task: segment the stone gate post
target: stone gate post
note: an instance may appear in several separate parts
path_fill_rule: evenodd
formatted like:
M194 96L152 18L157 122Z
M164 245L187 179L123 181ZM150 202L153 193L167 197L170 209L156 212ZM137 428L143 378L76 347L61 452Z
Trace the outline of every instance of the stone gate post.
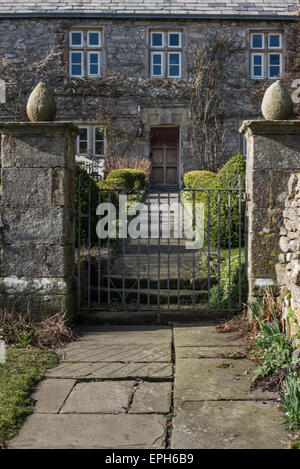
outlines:
M248 234L248 266L249 300L261 295L263 288L270 286L277 286L275 265L280 254L279 239L288 181L292 171L300 169L300 121L293 121L289 120L279 121L256 120L254 121L244 121L240 131L247 139L246 191L248 200L247 204Z
M13 302L17 309L26 310L27 306L35 315L48 316L64 310L70 319L74 311L74 241L74 204L75 182L75 139L80 130L71 123L57 122L48 123L0 123L2 174L2 189L0 230L1 236L1 256L0 297L1 307Z

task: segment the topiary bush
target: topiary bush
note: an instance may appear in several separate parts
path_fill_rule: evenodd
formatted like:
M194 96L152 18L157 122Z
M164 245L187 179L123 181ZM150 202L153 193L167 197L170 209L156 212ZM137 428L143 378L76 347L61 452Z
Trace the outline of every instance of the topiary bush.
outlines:
M110 182L112 180L118 180L118 181L122 180L124 181L122 189L124 188L129 189L140 189L145 188L146 184L146 175L142 171L133 169L121 169L115 170L110 171L106 178L106 182Z
M228 160L226 164L220 169L215 180L215 187L218 189L227 189L231 188L236 190L231 191L231 207L230 211L231 221L231 247L238 247L239 243L239 202L237 186L238 188L238 176L241 175L241 193L245 192L245 179L246 163L244 157L239 153ZM219 191L220 197L220 246L226 248L228 247L229 241L229 191ZM211 199L211 238L212 242L216 247L218 244L218 190L212 192ZM241 203L241 216L240 221L241 225L242 245L243 243L244 224L245 212L245 207L244 203Z

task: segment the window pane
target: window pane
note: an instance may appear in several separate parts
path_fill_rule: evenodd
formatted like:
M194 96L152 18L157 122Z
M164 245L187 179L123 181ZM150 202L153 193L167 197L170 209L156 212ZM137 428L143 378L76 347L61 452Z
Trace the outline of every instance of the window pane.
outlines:
M281 68L280 66L281 62L281 55L279 54L270 54L269 57L269 77L272 78L276 78L279 74L280 76Z
M74 76L81 76L82 74L82 54L79 52L72 52L71 55L71 74Z
M95 140L102 140L103 142L104 138L104 130L102 128L96 127L95 130Z
M79 136L79 139L82 140L87 141L87 128L80 128L81 132Z
M98 52L96 53L90 53L88 54L89 66L89 75L99 75L99 54Z
M82 45L82 32L71 32L71 46L76 47L81 47Z
M152 54L152 75L155 76L162 76L162 55L160 54Z
M102 141L96 141L95 144L95 155L100 155L104 154L104 142Z
M251 45L252 49L262 49L264 47L263 40L263 34L252 34L252 43Z
M262 75L262 67L260 66L254 66L253 72L253 76L261 77Z
M163 33L159 32L157 33L153 33L152 31L151 36L151 46L154 47L162 47L163 45Z
M169 47L181 47L181 34L179 33L169 33Z
M169 57L169 77L179 77L180 75L180 54L178 53L170 53L168 57Z
M79 155L80 154L87 154L88 152L88 129L86 128L81 128L80 126L81 133L77 138Z
M88 46L93 47L99 47L100 45L100 33L98 32L88 32Z
M280 34L269 34L269 47L272 48L280 48Z
M257 55L253 57L253 61L254 65L262 65L262 56L259 56Z

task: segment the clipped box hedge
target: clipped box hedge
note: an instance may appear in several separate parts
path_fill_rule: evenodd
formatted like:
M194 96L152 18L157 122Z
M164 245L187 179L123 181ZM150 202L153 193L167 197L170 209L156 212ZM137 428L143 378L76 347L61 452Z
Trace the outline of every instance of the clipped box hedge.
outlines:
M123 189L141 189L145 188L146 184L146 175L142 171L133 169L120 169L118 170L114 170L110 171L106 178L106 182L110 183L110 181L114 181L115 185L117 183L119 184L118 188Z
M239 218L238 178L240 174L241 180L241 193L245 192L245 179L246 163L244 157L239 153L227 161L217 174L209 171L193 171L189 172L184 175L184 184L187 189L235 189L231 191L231 205L230 212L231 224L230 243L231 247L237 247L239 244L239 221L241 226L241 240L242 246L244 239L244 221L245 207L243 203L241 205L240 221ZM227 248L229 244L229 190L222 191L212 190L210 193L210 238L212 245L217 246L219 241L222 248ZM208 192L204 191L200 191L195 194L195 201L205 203L205 217L207 217L208 209ZM187 191L183 193L185 200L191 202L193 198L192 192ZM218 192L220 199L220 217L218 212ZM219 234L218 227L220 219L220 239L218 238Z

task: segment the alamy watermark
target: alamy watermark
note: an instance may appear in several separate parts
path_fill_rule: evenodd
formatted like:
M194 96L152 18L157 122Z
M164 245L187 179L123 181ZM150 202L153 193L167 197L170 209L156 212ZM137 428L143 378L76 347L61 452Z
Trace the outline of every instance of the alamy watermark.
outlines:
M6 345L4 341L5 340L0 339L0 364L2 364L6 362Z
M202 248L204 243L205 223L205 212L203 203L196 202L186 203L183 206L180 202L164 203L151 203L150 205L138 202L129 204L127 195L121 194L119 198L118 213L114 204L109 202L102 203L97 206L96 214L100 217L96 227L97 236L101 239L106 239L127 238L136 239L161 238L166 239L173 238L177 239L184 238L186 249L198 249Z

